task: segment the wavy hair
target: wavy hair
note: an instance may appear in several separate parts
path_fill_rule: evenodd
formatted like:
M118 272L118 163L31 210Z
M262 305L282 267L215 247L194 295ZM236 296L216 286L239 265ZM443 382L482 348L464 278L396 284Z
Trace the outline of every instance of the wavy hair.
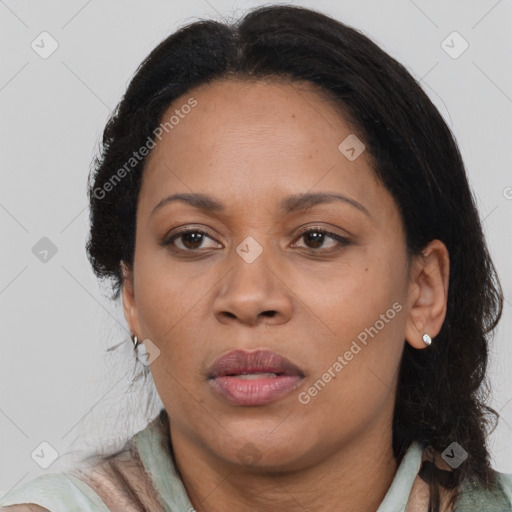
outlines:
M373 162L373 170L396 201L405 227L408 255L417 255L434 238L446 244L450 257L450 270L446 317L440 332L428 350L415 350L406 342L401 362L393 423L393 452L399 460L414 439L440 453L455 440L469 453L467 460L455 471L450 486L456 491L464 480L476 481L489 490L496 484L486 443L488 431L494 429L499 414L485 404L489 390L486 374L489 336L500 318L503 305L502 290L487 248L474 198L468 184L465 168L454 136L429 98L405 68L361 32L317 11L293 6L270 6L254 9L236 22L226 23L210 20L200 20L184 26L161 42L139 66L123 97L106 124L100 154L95 158L88 185L90 208L90 236L86 245L88 258L98 279L111 279L114 300L118 298L122 284L121 261L133 266L136 222L136 207L146 158L135 162L127 176L109 188L113 176L154 133L170 103L195 87L219 79L265 80L275 78L315 84L337 106L364 144ZM440 507L439 493L441 485L447 486L434 466L430 481L430 511L437 512Z

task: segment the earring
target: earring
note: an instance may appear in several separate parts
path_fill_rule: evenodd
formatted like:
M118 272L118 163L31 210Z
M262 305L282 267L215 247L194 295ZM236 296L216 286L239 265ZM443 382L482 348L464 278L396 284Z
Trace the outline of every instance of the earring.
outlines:
M133 335L131 336L134 347L134 349L138 349L137 348L140 343L138 340L138 337L135 335Z
M422 339L426 346L429 346L431 344L432 340L430 336L426 333L424 333Z

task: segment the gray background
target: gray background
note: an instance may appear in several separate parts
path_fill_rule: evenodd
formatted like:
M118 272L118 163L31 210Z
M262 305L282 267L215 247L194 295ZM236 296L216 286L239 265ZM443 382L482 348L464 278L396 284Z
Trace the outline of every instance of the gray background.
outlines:
M110 439L114 444L142 427L159 406L158 396L146 414L142 406L148 399L142 388L127 389L133 366L126 327L120 306L110 303L91 271L84 250L88 225L86 183L89 167L109 111L116 105L138 64L157 43L184 23L203 17L234 17L263 2L223 0L189 0L187 5L169 1L0 1L1 67L0 75L1 145L0 225L2 242L0 256L1 351L0 356L0 489L4 492L42 473L56 471L71 463L65 454L73 450L89 450ZM291 2L317 8L362 31L406 66L430 96L457 137L478 202L488 241L506 296L504 314L493 343L490 365L492 404L503 416L490 441L494 468L512 473L512 362L510 341L512 310L511 235L512 191L511 160L512 78L509 61L512 48L512 2L508 0L456 1L339 1ZM35 448L49 458L48 447L39 447L46 440L62 457L45 470L30 457ZM454 59L441 44L455 30L470 46ZM32 248L46 236L58 250L43 263ZM46 30L60 46L45 60L31 48L32 41L48 50L51 42L38 36ZM463 42L455 36L447 39L452 53L461 51ZM107 355L106 348L126 340L122 348Z

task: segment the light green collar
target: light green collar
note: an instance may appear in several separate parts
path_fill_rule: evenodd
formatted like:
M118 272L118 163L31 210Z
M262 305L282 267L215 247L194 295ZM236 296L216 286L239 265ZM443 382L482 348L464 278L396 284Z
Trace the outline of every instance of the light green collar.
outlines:
M414 481L420 469L423 450L422 446L417 441L413 441L404 455L389 489L376 512L401 512L405 510Z
M167 450L167 444L159 417L157 417L143 430L136 434L136 440L138 452L141 459L146 470L150 476L154 486L160 497L160 500L165 512L192 512L194 509L189 499L182 481L178 474L173 461Z

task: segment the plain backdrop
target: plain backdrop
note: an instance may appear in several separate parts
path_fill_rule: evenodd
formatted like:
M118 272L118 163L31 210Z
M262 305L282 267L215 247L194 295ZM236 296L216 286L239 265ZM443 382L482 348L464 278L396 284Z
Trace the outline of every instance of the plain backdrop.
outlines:
M205 17L218 19L235 17L264 2L225 0L190 0L186 3L158 0L90 0L56 1L0 0L1 67L0 72L0 144L1 166L0 213L1 244L0 255L0 490L4 492L43 473L56 471L72 450L90 450L102 443L118 442L142 427L159 406L158 396L149 411L143 411L149 395L143 388L127 391L133 364L122 309L105 297L109 289L97 283L85 255L88 221L86 186L89 168L108 115L120 99L137 66L156 44L183 24ZM288 2L321 10L362 31L405 66L421 84L457 137L479 208L490 249L505 292L504 313L493 343L489 370L492 387L491 405L503 416L490 441L494 468L512 473L512 357L511 353L512 285L512 177L511 173L512 79L510 56L512 49L512 5L511 1L326 0ZM45 470L36 462L38 453L50 458L53 450L62 457ZM107 348L124 341L120 349L107 353Z

